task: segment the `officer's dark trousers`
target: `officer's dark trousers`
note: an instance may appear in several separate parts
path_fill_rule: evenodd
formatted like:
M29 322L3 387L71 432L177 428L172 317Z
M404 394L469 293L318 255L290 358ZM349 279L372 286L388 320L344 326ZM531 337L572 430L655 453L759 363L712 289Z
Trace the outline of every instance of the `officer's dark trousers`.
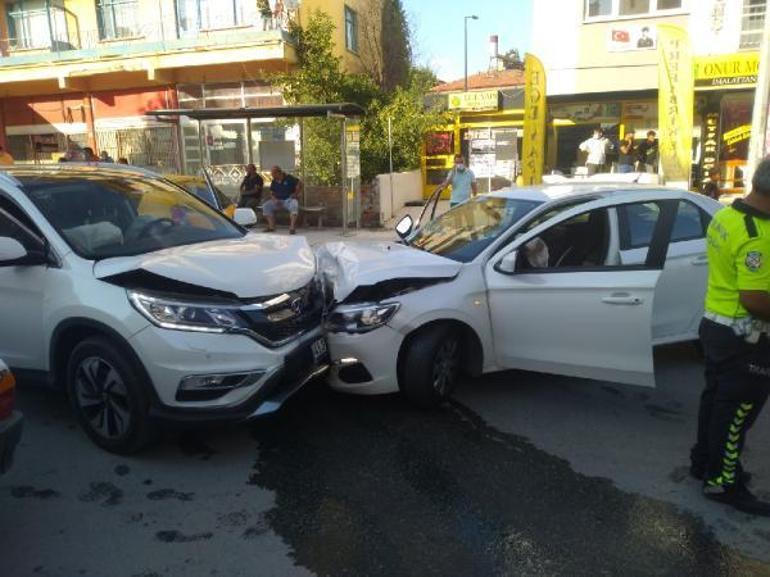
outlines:
M758 344L752 345L736 335L729 327L704 319L700 328L700 337L705 356L705 373L706 385L700 403L697 441L691 452L693 467L705 471L705 479L715 485L729 486L734 484L740 476L740 458L747 432L751 427L764 406L770 391L770 344L764 334Z

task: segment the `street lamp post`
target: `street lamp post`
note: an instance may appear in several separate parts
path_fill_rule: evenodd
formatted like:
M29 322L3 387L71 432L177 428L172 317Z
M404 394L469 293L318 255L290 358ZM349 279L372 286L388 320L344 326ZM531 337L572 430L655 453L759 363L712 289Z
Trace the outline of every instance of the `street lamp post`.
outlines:
M468 90L468 28L467 24L469 19L478 20L478 16L476 15L464 16L464 91L467 92Z

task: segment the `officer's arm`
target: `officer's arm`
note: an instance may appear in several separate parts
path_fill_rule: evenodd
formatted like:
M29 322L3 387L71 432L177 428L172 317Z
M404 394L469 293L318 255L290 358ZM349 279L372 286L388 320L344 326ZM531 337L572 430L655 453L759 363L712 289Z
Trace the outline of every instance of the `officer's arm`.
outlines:
M766 322L770 322L770 293L763 291L740 291L739 296L741 304L753 317Z

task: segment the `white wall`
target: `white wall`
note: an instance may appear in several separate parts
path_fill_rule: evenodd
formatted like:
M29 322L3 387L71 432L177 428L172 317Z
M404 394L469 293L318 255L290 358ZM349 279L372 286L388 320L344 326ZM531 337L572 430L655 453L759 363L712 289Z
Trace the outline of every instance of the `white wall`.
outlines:
M392 178L393 186L392 205L391 202L391 174L377 175L377 182L379 194L380 210L380 217L382 222L392 219L399 210L404 207L407 202L418 201L422 201L422 174L420 170L400 173L393 173Z
M583 0L537 0L532 3L532 31L530 51L542 61L546 70L547 82L547 95L572 94L576 92L579 59L580 55L579 44L583 10Z
M744 0L698 0L691 4L690 36L694 54L699 55L713 55L734 53L739 51Z

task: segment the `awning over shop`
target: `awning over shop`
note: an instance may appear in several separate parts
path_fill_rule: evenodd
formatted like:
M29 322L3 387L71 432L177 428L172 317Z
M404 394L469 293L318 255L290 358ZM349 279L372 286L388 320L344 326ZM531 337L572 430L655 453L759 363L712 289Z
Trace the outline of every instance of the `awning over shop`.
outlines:
M338 115L350 118L360 117L364 115L364 110L358 105L351 103L334 103L332 104L290 105L271 107L249 108L212 108L190 109L164 109L148 111L147 114L161 118L185 116L191 119L200 120L247 119L262 118L292 118L325 117L331 115Z

